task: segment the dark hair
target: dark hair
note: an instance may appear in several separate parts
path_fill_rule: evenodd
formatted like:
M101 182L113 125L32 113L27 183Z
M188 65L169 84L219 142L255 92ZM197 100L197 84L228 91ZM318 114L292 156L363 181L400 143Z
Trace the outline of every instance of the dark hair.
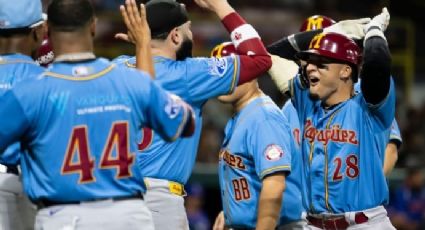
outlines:
M0 29L0 37L8 38L16 36L22 36L30 34L32 30L32 28L31 28L25 27L27 28L18 28L4 29Z
M146 3L146 11L147 21L149 25L151 31L151 35L153 39L165 39L173 28L177 27L185 23L189 20L186 9L179 3L174 0L151 0Z
M71 32L80 29L86 25L93 20L94 16L94 10L89 0L53 0L49 6L47 10L48 18L48 22L49 26L53 28L53 30L67 32Z

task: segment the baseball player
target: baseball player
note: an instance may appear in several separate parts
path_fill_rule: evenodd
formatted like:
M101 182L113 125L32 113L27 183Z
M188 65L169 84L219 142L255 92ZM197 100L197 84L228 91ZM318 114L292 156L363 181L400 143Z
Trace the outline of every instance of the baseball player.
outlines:
M24 190L39 209L36 219L35 229L117 229L153 229L151 214L144 204L142 195L146 190L135 160L136 144L136 136L141 127L148 126L152 128L166 140L174 140L182 135L187 136L192 135L194 122L191 108L176 96L168 93L150 80L149 76L138 71L116 66L105 59L94 57L92 44L95 28L94 10L88 0L55 0L48 6L48 18L49 34L56 57L48 70L33 80L20 83L0 98L0 153L4 152L5 148L16 141L20 141L27 152L21 156L21 161ZM149 31L147 27L142 42L149 44ZM148 59L150 53L144 52L141 58ZM146 44L138 44L137 47L146 47ZM145 20L144 12L139 20Z
M191 58L192 39L191 24L184 6L172 0L152 0L146 4L147 18L153 39L151 45L155 63L155 81L163 87L178 95L186 101L194 108L196 119L196 129L193 137L180 139L172 143L168 143L155 133L148 129L143 129L138 143L140 152L137 156L137 161L142 175L144 175L147 186L147 193L145 199L147 205L152 212L156 229L188 229L187 219L184 207L184 191L183 186L188 180L194 165L199 142L202 124L202 108L208 99L233 92L234 88L259 76L270 68L271 60L255 29L244 21L225 0L196 0L196 4L211 10L216 13L227 30L240 55L220 58ZM121 56L114 61L131 68L136 66L136 58L127 56Z
M303 212L301 191L302 181L302 161L300 152L296 150L289 127L288 122L274 102L260 90L257 81L253 80L240 86L230 95L222 96L218 98L221 102L232 104L235 115L228 122L225 129L225 136L219 156L219 177L223 209L223 214L219 214L214 226L214 230L223 229L224 225L233 229L283 229L307 229L307 222L301 218ZM217 46L212 53L219 57L236 53L232 43L224 43ZM225 221L219 220L224 217Z
M386 176L392 171L398 158L398 149L402 145L402 140L399 128L396 120L394 118L393 124L391 130L391 134L389 138L389 142L386 148L385 153L384 164L383 169ZM314 15L307 18L302 24L300 28L300 32L319 30L332 26L336 23L333 19L322 15ZM295 109L292 104L291 100L288 100L283 107L282 110L286 117L288 118L291 129L298 145L299 145L300 141L300 133L302 133L302 127L300 126L298 117ZM283 55L283 52L291 52L294 48L298 49L302 48L297 45L297 40L291 40L292 49L282 49L276 50L275 44L270 45L268 48L271 54L278 54L284 56L288 56L287 54ZM360 83L356 82L354 87L357 92L360 92ZM305 66L302 60L300 60L300 65ZM295 60L294 56L291 60ZM281 91L284 93L285 89Z
M16 2L3 0L0 0L0 97L17 84L22 81L34 78L44 70L32 60L31 55L40 45L44 31L42 25L45 19L42 13L41 1L37 0L24 0ZM23 195L22 185L18 175L19 153L21 150L19 143L15 143L8 148L0 158L0 225L2 230L9 230L32 229L34 225L35 210L31 208L30 203L27 198Z
M383 205L388 202L388 188L382 168L385 149L394 117L395 105L395 94L390 72L391 59L384 32L389 22L389 14L385 7L382 13L371 20L365 27L363 61L362 70L358 68L360 60L360 50L354 41L343 35L332 33L320 33L311 40L309 49L298 53L299 58L307 62L305 73L309 82L309 86L303 85L299 77L290 80L289 91L301 122L304 124L302 142L303 155L308 155L308 161L303 162L308 170L309 193L307 198L310 206L307 218L312 229L393 229ZM358 79L358 70L362 79L360 92L354 91L354 84Z

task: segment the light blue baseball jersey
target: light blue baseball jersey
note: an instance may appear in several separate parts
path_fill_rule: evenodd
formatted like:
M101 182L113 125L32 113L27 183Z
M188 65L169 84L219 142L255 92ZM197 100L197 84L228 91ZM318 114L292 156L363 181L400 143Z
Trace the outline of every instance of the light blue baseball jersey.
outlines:
M7 92L0 100L0 154L12 141L21 140L28 153L24 154L21 161L24 189L32 200L46 199L63 202L72 201L80 201L111 197L130 196L145 191L145 186L135 161L137 150L137 134L144 125L151 127L168 140L178 138L189 115L188 106L183 104L177 97L166 92L146 75L136 70L118 67L105 59L100 58L81 62L54 62L48 70L34 80L22 83Z
M322 107L320 101L315 101L310 98L308 89L303 89L298 77L291 81L290 86L292 101L300 119L304 124L304 132L302 140L302 148L303 154L308 154L309 160L303 163L308 168L310 184L308 200L310 204L310 213L340 213L363 210L388 203L388 187L382 170L385 150L395 112L395 92L392 80L388 96L379 104L374 106L367 104L361 92L357 93L352 98L326 110Z
M34 78L43 72L44 68L35 63L31 57L21 54L8 54L6 55L0 55L0 97L7 91L11 89L15 85L22 81ZM0 163L8 165L16 165L19 163L20 143L15 143L10 146L0 157Z
M303 162L307 161L308 157L307 155L303 155L301 149L301 139L303 132L303 128L300 124L300 121L297 112L294 107L291 100L287 100L282 108L282 112L288 121L289 127L292 133L295 148L295 152L301 156ZM308 195L308 191L307 178L308 172L306 167L302 167L303 173L299 179L302 183L301 189L302 193L303 201L303 207L306 211L309 207L309 203L306 198Z
M292 133L297 149L300 150L301 142L302 128L299 120L298 115L291 101L292 100L287 100L282 108L282 111L288 121L290 129L291 129Z
M181 138L172 143L167 143L154 133L146 129L141 132L138 140L140 153L137 159L143 176L174 181L182 184L186 183L190 176L195 162L202 126L202 107L210 98L214 98L220 95L231 93L237 84L239 76L239 59L236 55L222 58L188 58L183 61L177 61L161 57L155 57L155 82L163 87L179 96L193 107L195 115L196 126L194 135L189 138ZM135 57L121 56L114 60L114 62L130 67L135 67Z
M279 223L281 225L300 220L302 211L301 178L302 156L296 152L294 144L286 119L279 109L269 97L262 96L252 101L236 114L227 124L225 130L225 136L219 158L219 177L223 207L226 225L235 228L255 228L257 220L258 206L262 183L262 179L266 176L276 172L285 172L289 174L286 178L286 188L283 195L282 208Z
M391 131L389 139L390 142L392 142L396 143L398 147L400 147L403 141L402 142L402 138L400 130L397 122L395 118L391 127ZM354 84L354 90L357 92L361 92L361 88L360 85L361 79L359 79L357 83Z
M400 130L397 122L396 119L394 119L391 127L390 140L391 141L396 143L399 148L400 146L403 142Z

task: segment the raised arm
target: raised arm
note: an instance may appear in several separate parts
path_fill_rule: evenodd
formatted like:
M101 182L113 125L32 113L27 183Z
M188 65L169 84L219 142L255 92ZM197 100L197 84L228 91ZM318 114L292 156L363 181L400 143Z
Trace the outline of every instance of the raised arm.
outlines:
M359 19L347 20L343 20L324 29L313 30L311 31L301 32L284 37L268 46L267 45L267 49L270 54L276 55L289 60L295 60L295 54L300 51L307 50L311 40L315 35L323 32L326 33L330 32L342 34L353 39L361 39L365 36L364 31L364 26L370 22L370 18L361 18Z
M277 41L267 46L267 51L271 54L279 56L279 57L291 60L296 60L295 55L298 52L307 49L309 45L312 38L319 33L323 32L323 28L318 30L316 30L301 32L284 37Z
M151 35L149 26L146 19L146 12L144 4L140 4L140 13L134 0L128 0L125 2L125 6L121 5L120 8L121 14L128 30L128 34L117 34L116 36L121 39L126 40L130 40L135 44L136 48L136 68L143 71L148 72L152 80L155 78L155 74L150 44L151 40Z
M391 56L386 39L383 33L388 25L390 16L386 8L384 8L381 14L375 16L365 29L366 33L364 41L363 64L360 75L362 80L361 83L361 88L366 102L372 105L377 105L383 101L389 93L390 89L391 75Z
M194 0L199 6L215 12L222 22L228 32L230 33L231 39L236 48L240 61L240 71L238 85L251 81L267 71L271 66L271 59L256 30L251 25L247 24L243 18L232 8L226 0Z

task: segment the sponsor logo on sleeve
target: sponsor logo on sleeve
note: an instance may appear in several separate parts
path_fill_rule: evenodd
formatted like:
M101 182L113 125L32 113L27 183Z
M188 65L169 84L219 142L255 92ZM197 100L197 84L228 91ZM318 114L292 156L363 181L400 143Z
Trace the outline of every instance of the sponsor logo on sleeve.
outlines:
M176 95L172 94L169 94L169 98L167 103L165 107L165 111L171 119L174 119L179 113L182 107L181 99Z
M228 68L227 58L211 58L208 64L210 76L211 75L222 77L226 72Z
M264 153L266 159L270 161L276 161L283 157L284 153L280 146L273 144L272 144L268 146L267 147Z

